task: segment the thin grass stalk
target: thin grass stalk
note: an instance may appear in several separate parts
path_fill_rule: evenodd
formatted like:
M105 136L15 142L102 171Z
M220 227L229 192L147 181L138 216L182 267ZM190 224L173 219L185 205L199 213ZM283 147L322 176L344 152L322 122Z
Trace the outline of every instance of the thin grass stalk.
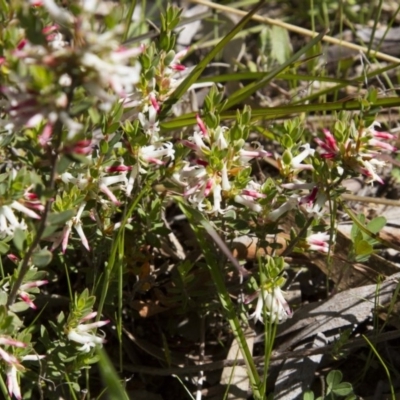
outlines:
M10 396L9 395L7 388L2 375L0 373L0 388L2 393L4 397L4 399L11 400L12 400Z
M295 115L303 113L316 112L339 111L359 111L362 107L365 111L366 107L371 108L377 108L375 107L385 108L400 107L400 97L387 97L385 98L379 98L375 101L371 101L367 104L365 100L353 100L324 103L289 105L260 109L252 109L252 121L254 122L261 119L265 120L269 120L293 117ZM195 125L196 123L195 113L191 113L161 124L163 131L167 131ZM236 116L236 112L230 111L221 112L221 119L228 120L233 120Z
M230 325L234 335L238 341L242 356L245 361L250 382L253 392L254 398L258 400L262 400L265 396L261 390L261 381L255 365L243 331L241 327L239 319L236 314L236 311L229 295L221 269L216 257L214 248L207 239L206 230L200 225L203 217L199 215L195 218L195 213L179 200L179 206L188 219L191 227L201 248L213 281L217 289L217 294L225 315Z
M269 365L270 363L277 330L277 324L272 322L271 321L267 314L267 309L264 304L263 310L264 326L264 369L261 390L262 394L267 392L267 384ZM260 283L260 287L261 295L263 300L265 303L265 297L263 292L265 284L265 275L262 270L262 261L260 257L258 258L259 270L259 274L262 280L264 280Z
M364 335L362 335L362 336L369 346L380 362L387 376L388 381L390 386L392 400L393 400L397 399L395 394L394 389L389 370L384 361L375 347L371 341Z
M116 324L117 330L117 335L119 343L119 369L121 373L123 370L123 352L122 335L123 331L122 327L123 323L122 321L123 301L123 270L124 264L123 264L125 244L125 230L123 229L119 238L118 243L118 278L118 299L117 320Z
M139 202L149 189L148 183L143 188L136 197L132 203L128 211L121 222L121 225L117 232L113 241L111 250L110 255L105 268L104 278L100 296L99 304L97 309L98 313L96 317L96 321L100 320L109 286L110 281L111 273L115 265L116 255L119 248L121 238L123 234L122 232L124 229L126 224L129 217L137 206Z
M378 23L379 23L379 19L381 14L383 2L382 0L379 0L379 3L377 12L374 13L374 22L369 42L367 47L368 49L368 51L366 55L368 57L370 54L372 48L373 42L375 35Z
M73 400L78 400L77 396L76 395L75 390L73 390L72 383L67 372L64 373L65 380L68 384L68 386L67 386L69 390L68 390L70 395Z
M71 282L69 274L69 271L67 263L66 264L65 260L63 256L63 266L64 264L65 273L67 281L68 290L70 298L70 301L73 302L73 297L74 299L73 292Z
M126 20L125 25L126 23L125 29L122 40L125 42L126 41L128 37L129 31L131 24L134 11L136 7L137 1L138 0L130 0L130 5L125 20Z

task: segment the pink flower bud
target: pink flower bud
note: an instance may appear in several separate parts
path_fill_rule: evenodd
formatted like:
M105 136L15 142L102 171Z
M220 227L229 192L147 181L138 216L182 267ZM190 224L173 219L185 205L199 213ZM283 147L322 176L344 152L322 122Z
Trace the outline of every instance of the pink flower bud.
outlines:
M149 98L152 105L158 114L160 112L161 108L158 102L157 101L156 96L155 98L154 94L150 94Z
M109 173L116 172L125 172L133 170L131 166L119 165L117 166L111 166L106 168L105 171Z
M202 132L204 136L208 136L207 129L205 125L203 120L201 118L199 114L196 114L196 119L198 126L199 127L201 132Z

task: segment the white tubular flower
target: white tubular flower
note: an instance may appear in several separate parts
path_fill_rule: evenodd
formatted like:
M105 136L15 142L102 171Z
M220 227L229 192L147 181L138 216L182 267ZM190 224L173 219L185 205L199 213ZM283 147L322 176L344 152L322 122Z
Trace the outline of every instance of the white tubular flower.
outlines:
M262 149L253 149L248 146L247 147L249 148L241 149L239 152L239 156L241 164L245 165L249 163L252 159L257 158L262 158L270 156L272 154Z
M126 172L125 171L121 173L121 174L113 176L102 176L99 180L98 184L99 188L100 191L107 195L110 200L116 205L119 206L121 203L116 197L109 186L115 185L116 183L120 183L123 185L119 188L125 187L125 189L128 183L128 180L126 176Z
M135 182L140 172L145 172L145 170L140 167L139 163L138 163L132 167L130 174L128 178L127 186L125 191L127 196L130 196L132 192L134 185Z
M46 280L40 280L36 281L28 282L20 286L20 288L18 292L19 297L33 309L37 309L36 305L32 302L31 296L26 290L32 289L33 288L37 288L48 283L48 281Z
M184 194L192 204L196 205L199 210L202 211L205 205L203 203L205 199L211 192L214 186L214 180L205 175L203 179L198 181L198 183L187 190Z
M27 346L26 343L21 342L17 340L13 339L9 337L1 336L0 339L0 345L4 345L11 346L19 348L24 348ZM4 360L7 364L11 365L15 364L15 365L19 364L19 362L17 358L13 355L7 352L1 347L0 348L0 358Z
M89 183L89 179L81 173L75 178L72 174L68 172L65 172L60 176L62 181L66 184L71 183L77 186L80 190L84 190L87 186Z
M20 212L33 219L40 219L40 216L32 210L23 205L17 201L13 201L10 205L4 205L0 207L0 238L8 235L11 236L14 234L15 229L27 230L27 225L23 220L19 221L15 215L13 209Z
M20 203L16 201L15 201L10 204L10 207L20 212L33 219L40 219L40 216L36 213L30 209Z
M221 213L221 214L226 210L222 210L221 207L222 196L221 195L222 189L220 184L218 184L214 186L213 191L213 206L210 212L212 214L216 214Z
M241 204L258 213L262 211L262 206L257 203L257 199L264 198L267 196L259 191L261 190L261 185L253 181L250 181L247 186L240 195L235 195L235 202Z
M78 234L84 247L90 252L90 248L88 242L82 227L81 216L86 206L86 202L83 202L80 206L75 217L67 221L62 231L55 234L47 239L53 242L51 249L53 251L61 244L62 253L65 253L67 248L71 231L73 226Z
M376 159L377 158L367 159L363 159L362 157L358 157L359 165L360 163L359 171L368 178L367 181L369 183L376 181L382 184L384 183L383 179L379 176L376 170L377 168L381 168L385 166L386 164L384 161ZM370 156L366 157L370 158Z
M298 197L297 195L293 195L289 197L289 199L278 208L268 214L267 218L272 221L277 221L282 215L288 211L295 209L298 205Z
M231 184L230 184L228 175L226 163L224 163L221 172L221 182L222 188L224 191L228 191L231 190Z
M245 195L236 195L234 199L236 203L238 203L244 206L257 213L261 212L263 210L262 209L261 205L257 203L253 197Z
M18 380L17 371L15 364L10 364L12 365L7 366L6 372L7 382L7 387L10 397L14 396L17 400L21 400L22 399L21 392Z
M170 160L174 160L175 152L172 143L168 142L160 143L153 145L144 146L138 149L138 162L131 167L129 178L128 176L125 186L125 192L127 196L130 196L134 185L134 183L140 174L146 174L147 170L146 169L150 164L161 165L165 165L164 158L169 158Z
M163 162L161 158L168 157L172 160L174 160L175 151L171 142L166 142L161 145L151 145L140 148L139 153L139 158L143 161L159 165L164 165L164 160Z
M12 210L9 206L2 206L0 209L0 236L3 237L8 235L13 236L14 230L18 228L24 230L26 229L26 225L23 221L19 222L14 214Z
M146 135L150 136L154 140L159 140L159 133L160 131L159 122L157 119L157 112L155 108L151 105L148 108L147 116L143 113L139 113L138 116L139 121Z
M209 146L204 143L203 138L204 137L205 137L204 133L201 133L197 131L194 131L193 136L190 138L193 143L193 144L192 148L196 150L199 155L202 155L202 149L210 150Z
M74 19L73 15L68 11L64 8L59 7L53 0L42 0L41 2L43 5L47 10L52 18L58 23L62 25L69 24L73 23Z
M214 139L216 143L218 148L222 150L228 148L228 143L224 135L225 131L229 130L228 129L227 127L218 127L215 131L214 135Z
M282 188L290 190L308 190L313 189L316 185L314 182L308 183L297 181L299 182L288 183L279 185L282 187Z
M93 331L100 327L104 326L110 322L108 319L104 321L99 321L87 324L82 323L78 324L75 328L69 329L67 336L69 340L75 341L75 342L83 345L77 349L86 353L88 352L97 345L102 345L105 341L104 337L98 336ZM94 312L88 315L80 320L80 322L85 322L89 319L95 317L98 313Z
M279 323L286 321L286 319L292 316L292 312L289 306L284 297L281 289L279 287L272 289L272 291L266 289L259 292L258 299L255 311L250 317L254 318L255 321L259 321L264 323L264 306L266 309L266 313L269 317L272 323L278 322Z
M138 63L134 67L119 64L123 59L113 57L113 52L110 52L108 60L102 59L98 55L91 53L87 53L83 54L80 61L82 66L90 70L96 71L97 75L99 88L104 88L111 87L115 93L122 97L126 97L128 93L133 91L136 83L138 83L140 76L140 67ZM92 86L88 87L89 91L95 88L92 81ZM106 105L111 107L111 104Z
M22 364L21 366L16 358L14 362L9 364L6 369L7 387L10 397L14 396L18 400L22 399L21 391L18 379L18 368L23 370ZM21 357L21 361L38 361L44 358L44 355L26 355Z
M323 253L328 253L329 251L329 243L330 235L327 233L323 232L319 232L319 233L312 234L308 236L306 240L308 245L309 245L309 250L322 252Z
M312 170L314 167L310 164L302 164L302 161L308 157L309 155L313 156L315 152L315 150L311 148L309 144L308 143L302 146L304 150L299 154L291 160L291 167L295 170Z
M75 121L65 112L60 112L59 116L64 125L68 130L67 140L72 140L78 133L82 131L83 127L83 125Z
M82 227L81 216L86 206L86 202L83 202L80 206L76 215L72 220L72 223L81 240L84 247L89 251L90 251L90 247L89 246L88 241L83 231ZM63 246L64 253L66 249L66 245Z

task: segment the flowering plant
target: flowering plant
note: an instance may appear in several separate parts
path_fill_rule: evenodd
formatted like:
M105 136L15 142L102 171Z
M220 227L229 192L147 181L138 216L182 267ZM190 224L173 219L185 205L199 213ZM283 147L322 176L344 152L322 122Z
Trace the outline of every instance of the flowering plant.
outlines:
M139 300L141 306L154 295L164 308L209 306L213 299L190 294L190 284L199 282L195 270L198 266L181 247L165 214L172 209L183 211L180 215L192 228L216 285L220 301L235 334L240 338L243 332L225 285L225 277L215 256L216 250L206 239L206 232L212 232L218 246L236 266L242 277L248 272L232 256L226 244L242 233L257 237L261 247L272 247L274 251L260 259L260 273L253 273L252 286L245 282L244 287L258 296L257 305L237 304L256 322L273 324L285 321L292 313L283 293L285 261L274 253L281 245L266 238L279 233L281 224L289 213L294 213L296 224L288 236L289 248L295 251L330 253L334 247L335 226L324 223L342 190L341 184L346 178L363 174L369 182L384 182L379 170L386 165L379 154L396 150L390 142L395 136L380 130L379 124L366 115L340 114L332 128L316 132L307 130L299 117L286 121L272 135L262 129L249 105L231 114L224 112L227 105L222 91L212 83L201 109L188 116L179 116L179 105L183 97L205 83L195 81L207 64L201 63L192 69L184 67L190 48L176 49L180 11L171 6L162 14L158 39L129 46L123 41L130 32L133 9L123 7L122 15L109 1L74 1L66 7L53 0L2 3L0 35L0 252L3 257L0 267L0 367L3 373L0 388L4 395L19 399L36 395L51 399L76 396L81 389L97 391L86 373L98 359L95 351L111 338L119 343L119 364L123 365L122 337L123 325L146 312L144 307L132 315L131 304ZM259 378L248 350L244 349L256 398ZM164 300L157 287L163 273L173 275ZM266 178L264 171L266 164L276 165L275 173ZM23 363L35 360L31 371ZM238 30L248 21L247 16L234 30ZM223 42L212 51L213 55L223 47ZM170 269L170 258L176 263Z

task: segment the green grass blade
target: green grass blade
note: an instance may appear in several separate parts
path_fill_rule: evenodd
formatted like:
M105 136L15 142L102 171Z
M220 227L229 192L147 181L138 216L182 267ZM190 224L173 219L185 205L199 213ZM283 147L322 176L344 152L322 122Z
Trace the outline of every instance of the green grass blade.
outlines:
M238 72L236 73L231 73L215 76L202 78L198 80L198 83L208 82L221 83L227 82L238 81L242 82L247 80L252 81L256 81L264 78L268 73L264 72ZM326 77L311 75L301 75L289 73L281 73L276 76L276 79L288 80L289 81L293 80L300 81L309 81L324 82L342 84L345 86L351 85L355 82L352 81L330 77Z
M394 389L389 370L388 369L384 361L377 350L374 346L365 335L361 335L368 344L373 352L380 362L387 376L391 391L391 394L392 400L395 400L396 398L394 391Z
M262 79L258 82L252 83L239 90L230 96L228 101L224 104L221 111L226 110L243 101L257 91L263 87L287 68L297 61L300 57L312 48L316 44L321 41L326 32L321 32L320 34L311 40L307 45L302 48L285 62L277 67L269 73Z
M215 255L215 249L207 237L205 226L211 226L201 213L186 205L180 198L175 198L182 211L188 219L192 229L201 248L213 281L217 289L217 293L225 315L238 342L242 355L247 367L247 371L255 399L259 400L264 398L264 394L260 391L261 383L260 378L254 363L253 357L248 346L245 336L235 309L225 284L225 280L218 259Z
M388 97L378 99L372 103L362 99L358 100L349 100L330 102L310 104L287 105L268 108L252 109L252 120L255 121L260 119L269 120L292 117L298 114L310 112L318 112L325 113L329 111L341 111L345 110L350 111L372 109L383 108L400 107L400 97ZM189 126L196 124L195 113L189 113L165 122L161 124L162 131L167 131ZM226 120L232 120L236 118L236 112L230 111L221 113L221 119Z
M125 30L123 36L123 41L125 42L127 39L129 32L130 27L131 25L132 19L136 5L137 0L131 0L129 7L128 12L125 19Z
M261 0L246 16L242 18L236 26L215 46L193 70L181 83L164 104L160 116L161 121L167 114L171 108L187 91L192 84L197 82L198 79L204 70L215 56L236 36L251 19L254 14L259 10L264 3L264 0Z
M97 348L97 354L99 358L99 368L103 381L104 386L107 388L107 397L111 399L130 400L126 392L120 383L120 379L105 351L101 348Z
M124 216L121 222L121 226L115 234L110 254L107 263L103 277L102 285L99 302L97 309L98 314L97 315L96 320L100 320L104 306L110 283L111 274L117 264L118 260L122 261L121 260L122 255L118 255L118 251L123 249L123 242L124 236L123 231L128 220L131 215L144 195L148 192L150 183L149 185L145 185L135 198L130 207L128 211Z

